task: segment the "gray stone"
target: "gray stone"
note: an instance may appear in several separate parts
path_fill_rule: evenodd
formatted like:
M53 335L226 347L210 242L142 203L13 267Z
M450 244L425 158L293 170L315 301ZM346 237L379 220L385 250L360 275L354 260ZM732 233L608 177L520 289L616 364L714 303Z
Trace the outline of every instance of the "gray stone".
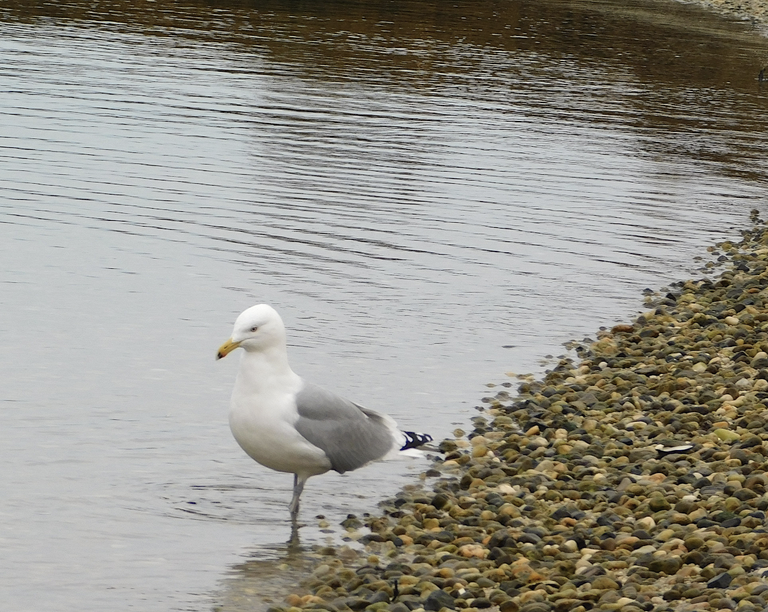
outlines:
M424 602L424 606L425 610L436 612L443 608L453 609L454 605L454 597L444 590L439 589L430 593Z

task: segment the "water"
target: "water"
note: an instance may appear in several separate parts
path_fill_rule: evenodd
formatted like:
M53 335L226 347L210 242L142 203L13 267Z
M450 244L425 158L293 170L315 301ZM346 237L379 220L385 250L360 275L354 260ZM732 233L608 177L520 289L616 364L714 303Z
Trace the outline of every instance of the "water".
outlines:
M396 417L403 425L441 437L468 424L489 382L504 382L507 372L540 372L565 350L561 344L630 317L642 308L641 291L700 273L709 243L738 234L752 208L765 209L768 102L755 77L768 58L768 44L746 28L683 5L570 2L374 2L108 3L63 2L35 6L0 0L0 194L1 526L0 601L17 610L250 610L300 578L305 559L300 555L283 571L291 478L258 467L235 446L225 420L237 359L213 360L239 311L261 300L275 305L287 320L292 367L306 377ZM403 462L311 479L303 496L304 545L341 540L346 513L362 514L422 473L426 464ZM317 514L328 516L330 533L317 529Z

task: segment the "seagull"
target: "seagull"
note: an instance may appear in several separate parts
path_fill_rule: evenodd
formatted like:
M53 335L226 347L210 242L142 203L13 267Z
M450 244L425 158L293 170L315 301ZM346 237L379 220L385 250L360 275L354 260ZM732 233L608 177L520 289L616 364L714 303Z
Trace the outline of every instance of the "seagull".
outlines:
M295 523L299 510L299 499L308 478L332 470L341 473L357 469L371 462L401 454L409 455L422 454L417 449L433 440L429 435L399 430L393 418L361 406L302 379L289 366L286 343L286 331L281 317L270 305L260 304L247 309L236 318L232 335L218 350L216 358L221 359L237 348L244 349L231 398L229 424L235 439L245 452L258 463L273 470L294 474L293 496L289 506L291 517Z

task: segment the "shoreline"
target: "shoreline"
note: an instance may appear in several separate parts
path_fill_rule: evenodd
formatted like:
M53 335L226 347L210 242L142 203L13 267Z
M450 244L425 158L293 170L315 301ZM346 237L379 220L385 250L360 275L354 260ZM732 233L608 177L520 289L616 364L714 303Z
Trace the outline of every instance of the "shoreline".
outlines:
M752 23L762 36L768 36L768 1L764 0L692 0L692 3L712 10L726 17L734 18Z
M645 298L651 309L631 323L600 332L595 343L577 348L579 364L565 358L541 379L522 382L515 397L506 388L483 400L487 407L473 420L474 432L440 444L444 453L427 472L432 486L408 487L383 504L381 517L349 518L342 523L349 538L366 544L363 552L328 549L304 585L311 595L289 595L287 605L269 610L296 612L307 609L389 611L457 609L526 612L613 610L636 612L731 610L754 612L768 608L768 335L768 226L752 211L753 226L738 245L727 241L709 249L717 259L706 266L717 273L708 278L675 283L669 293Z

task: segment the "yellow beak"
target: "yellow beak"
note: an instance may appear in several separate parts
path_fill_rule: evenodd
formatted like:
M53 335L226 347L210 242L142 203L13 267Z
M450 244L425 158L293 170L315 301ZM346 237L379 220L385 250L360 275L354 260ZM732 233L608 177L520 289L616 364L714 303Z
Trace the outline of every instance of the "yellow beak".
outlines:
M240 342L233 342L231 338L225 342L218 350L216 357L217 360L225 357L231 352L236 349L240 346Z

